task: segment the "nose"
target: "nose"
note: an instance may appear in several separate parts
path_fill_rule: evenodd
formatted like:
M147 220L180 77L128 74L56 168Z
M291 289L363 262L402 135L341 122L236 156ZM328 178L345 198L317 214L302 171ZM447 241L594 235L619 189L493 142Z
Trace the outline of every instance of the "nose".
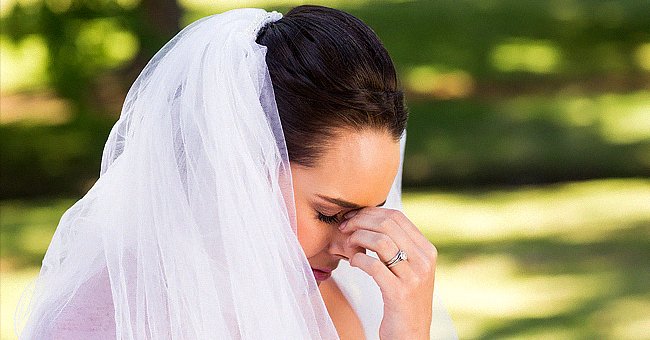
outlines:
M332 233L328 249L329 253L342 259L349 260L356 253L362 252L365 253L365 249L361 247L352 245L347 241L352 233L343 233L336 228Z

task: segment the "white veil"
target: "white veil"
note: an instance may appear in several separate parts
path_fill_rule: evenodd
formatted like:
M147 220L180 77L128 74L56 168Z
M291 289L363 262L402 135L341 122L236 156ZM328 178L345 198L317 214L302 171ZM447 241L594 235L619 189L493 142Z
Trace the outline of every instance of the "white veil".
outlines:
M101 176L92 189L63 215L43 262L21 337L25 339L77 338L160 339L200 339L213 338L278 339L337 338L336 332L324 306L313 275L295 235L295 221L288 158L265 59L266 48L255 43L257 31L266 23L280 19L281 14L257 9L238 9L199 20L184 29L154 56L129 91L119 120L111 131L103 155Z
M63 215L44 259L42 269L34 285L30 301L24 301L16 316L21 339L222 339L334 339L338 337L323 302L311 270L295 234L296 226L289 161L265 58L266 47L255 43L258 30L265 24L280 19L282 14L258 9L237 9L201 19L185 28L155 55L129 90L119 119L110 134L103 153L101 176L89 192ZM399 200L399 186L390 195Z

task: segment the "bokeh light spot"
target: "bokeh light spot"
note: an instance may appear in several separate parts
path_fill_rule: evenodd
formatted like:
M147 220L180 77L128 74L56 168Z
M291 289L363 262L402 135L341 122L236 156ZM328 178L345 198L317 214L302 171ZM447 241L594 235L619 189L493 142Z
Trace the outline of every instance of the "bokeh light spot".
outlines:
M639 67L647 71L650 71L650 43L645 43L638 46L635 52L635 59Z
M0 52L2 56L0 59L0 84L2 93L13 92L28 88L33 89L46 84L46 72L48 57L48 51L45 43L42 37L37 35L29 35L18 43L14 43L4 36L0 36Z
M560 65L561 59L561 52L558 46L549 41L522 39L516 39L496 46L491 53L491 60L494 67L500 71L509 72L519 71L537 73L551 73L557 71Z
M407 85L410 90L419 94L441 99L451 99L468 97L474 92L475 82L472 76L467 72L463 70L446 70L442 67L438 67L427 65L413 67L407 75Z
M131 33L124 30L119 23L112 19L96 19L85 23L77 39L76 44L80 54L87 57L95 62L98 67L115 67L120 65L134 57L137 53L139 47L137 38Z

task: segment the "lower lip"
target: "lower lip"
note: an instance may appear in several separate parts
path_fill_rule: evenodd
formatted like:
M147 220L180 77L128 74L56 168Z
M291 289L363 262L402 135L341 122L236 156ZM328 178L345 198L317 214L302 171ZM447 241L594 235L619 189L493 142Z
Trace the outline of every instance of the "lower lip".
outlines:
M319 281L323 281L327 279L331 276L331 272L327 272L315 269L312 268L313 274L316 280Z

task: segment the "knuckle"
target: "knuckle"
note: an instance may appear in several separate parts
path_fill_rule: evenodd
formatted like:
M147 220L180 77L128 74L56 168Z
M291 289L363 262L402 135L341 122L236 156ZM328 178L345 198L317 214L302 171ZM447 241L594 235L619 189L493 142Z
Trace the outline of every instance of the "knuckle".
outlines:
M425 252L418 254L418 259L419 260L415 261L416 265L415 267L418 274L422 277L429 277L433 276L435 272L436 262L436 257L432 253Z
M429 277L434 275L435 271L435 264L431 262L427 261L423 261L423 262L422 266L420 270L421 274L425 277Z
M388 209L388 215L390 218L397 219L401 218L402 212L398 210L394 209Z
M358 252L351 257L349 261L350 265L361 268L363 265L364 259Z
M372 262L369 267L371 273L376 274L380 273L380 272L383 268L384 265L381 262L377 261L372 261Z
M392 241L391 240L388 236L381 234L383 235L378 236L376 242L378 249L378 251L384 252L388 252L392 248L391 245Z
M431 245L428 254L428 259L435 263L438 257L438 250L432 243Z
M435 271L436 266L436 262L435 259L424 259L422 262L422 270L425 275L430 275L434 273Z
M388 219L385 219L381 221L378 226L379 231L384 231L384 232L390 229L392 221Z
M408 279L408 285L411 287L419 287L422 282L422 281L418 275L411 275Z
M359 243L359 233L357 232L353 232L347 239L347 244L350 245L355 245Z
M423 268L428 269L433 267L434 265L433 261L431 261L431 259L427 257L423 257L418 260L420 260L421 268Z

